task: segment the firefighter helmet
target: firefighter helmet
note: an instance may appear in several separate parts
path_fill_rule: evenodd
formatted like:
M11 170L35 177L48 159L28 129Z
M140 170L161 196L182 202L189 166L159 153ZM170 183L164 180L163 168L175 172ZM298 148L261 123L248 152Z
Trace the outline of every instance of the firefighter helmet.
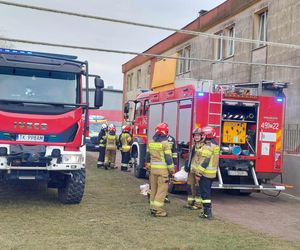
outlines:
M111 132L116 132L116 126L115 128L114 124L110 124L108 127L108 131Z
M122 127L122 131L128 133L131 131L131 127L128 125L123 125Z
M155 133L161 135L166 135L164 136L168 135L169 131L169 128L167 123L160 123L156 126L155 131Z
M101 125L101 129L106 130L107 130L107 125L108 124L104 123Z
M195 134L201 134L202 131L201 128L196 128L194 129L192 135L193 133L193 137Z
M207 139L212 139L216 137L216 133L215 129L209 126L205 126L207 127L203 127L201 133L201 135L205 137Z

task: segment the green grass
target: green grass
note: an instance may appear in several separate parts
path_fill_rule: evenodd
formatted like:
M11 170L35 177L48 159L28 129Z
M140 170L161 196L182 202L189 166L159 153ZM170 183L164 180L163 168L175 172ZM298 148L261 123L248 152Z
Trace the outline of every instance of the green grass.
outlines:
M35 185L0 187L0 249L159 249L290 249L299 249L300 246L295 243L286 241L248 230L224 221L218 218L211 221L202 220L198 218L198 211L192 211L184 209L182 200L172 197L172 203L166 206L170 216L166 218L154 218L149 215L149 207L146 198L139 194L139 185L145 181L136 179L132 175L115 170L106 171L102 169L95 169L95 160L89 159L88 163L86 192L82 203L78 205L62 205L57 200L56 190L47 190L43 187Z

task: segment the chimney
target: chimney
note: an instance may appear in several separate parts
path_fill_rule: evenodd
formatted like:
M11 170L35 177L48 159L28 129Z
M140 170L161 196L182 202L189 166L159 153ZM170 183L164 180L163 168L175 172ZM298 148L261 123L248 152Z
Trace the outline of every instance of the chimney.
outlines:
M202 10L204 9L201 10L198 12L199 16L202 16L208 12L207 10Z

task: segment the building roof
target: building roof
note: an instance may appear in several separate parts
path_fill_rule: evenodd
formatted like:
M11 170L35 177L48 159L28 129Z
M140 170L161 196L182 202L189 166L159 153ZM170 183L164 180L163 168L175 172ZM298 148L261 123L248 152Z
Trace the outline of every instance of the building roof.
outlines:
M193 21L182 28L183 29L195 31L205 31L223 21L233 16L261 0L228 0L223 3L202 15L197 18ZM154 54L161 54L168 50L177 46L194 37L193 35L184 34L176 32L162 40L143 52L145 53ZM122 72L124 73L150 60L150 57L141 56L137 56L122 65Z

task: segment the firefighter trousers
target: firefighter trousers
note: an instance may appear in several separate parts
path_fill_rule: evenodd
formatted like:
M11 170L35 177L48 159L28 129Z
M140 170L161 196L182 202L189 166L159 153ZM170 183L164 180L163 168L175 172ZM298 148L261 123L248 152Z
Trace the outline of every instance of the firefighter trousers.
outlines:
M126 171L128 168L128 166L130 158L130 151L126 152L121 151L121 157L122 155L121 164L121 169L122 171Z
M207 209L211 209L211 188L213 180L213 179L205 177L206 176L202 176L200 177L199 186L199 190L202 203L204 210Z
M116 151L115 149L111 150L107 149L105 151L105 160L104 164L106 168L111 167L109 168L114 168L115 164L116 156Z
M166 196L168 192L168 175L169 173L167 169L151 169L150 178L151 187L150 202L150 209L153 209L157 211L157 213L164 213L165 211L163 207L164 207L164 201Z
M191 206L195 205L195 206L200 208L202 205L202 204L200 196L199 185L197 182L195 173L190 172L188 176L187 185L188 198L187 199L188 205L192 205Z
M104 165L105 155L105 147L101 147L100 145L99 150L99 152L97 165L99 166L103 166Z

